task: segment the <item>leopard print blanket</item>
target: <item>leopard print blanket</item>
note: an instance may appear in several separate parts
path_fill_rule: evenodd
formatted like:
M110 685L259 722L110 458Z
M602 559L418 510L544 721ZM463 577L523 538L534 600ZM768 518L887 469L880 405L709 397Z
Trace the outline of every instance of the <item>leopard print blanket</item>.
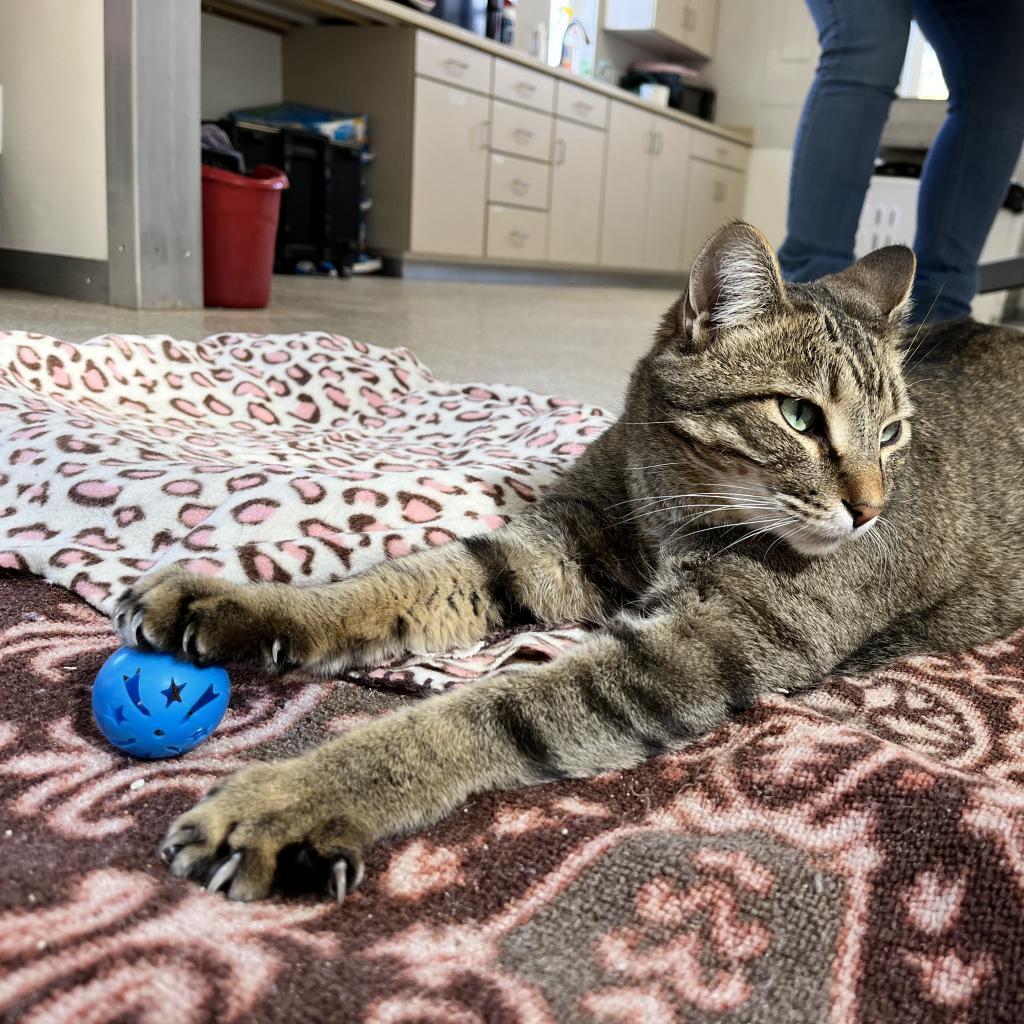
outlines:
M105 336L81 345L21 332L0 332L0 568L31 572L66 587L103 612L142 574L175 563L229 579L327 583L383 560L503 525L610 423L604 411L506 386L440 383L408 349L384 349L330 334L218 335L194 344L163 337ZM568 628L497 635L473 648L435 657L414 657L360 675L369 684L402 691L439 690L520 659L549 656L577 641L579 631Z

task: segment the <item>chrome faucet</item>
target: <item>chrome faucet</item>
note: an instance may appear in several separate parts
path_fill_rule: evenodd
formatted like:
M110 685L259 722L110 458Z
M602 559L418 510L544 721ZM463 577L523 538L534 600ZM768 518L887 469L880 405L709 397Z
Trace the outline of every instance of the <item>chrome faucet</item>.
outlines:
M567 53L566 45L571 31L575 28L582 32L584 41L584 45L589 46L591 42L589 35L583 22L579 18L574 18L569 23L564 31L561 43L561 59L560 63L562 67L567 67L571 70L577 70L572 67L572 49Z

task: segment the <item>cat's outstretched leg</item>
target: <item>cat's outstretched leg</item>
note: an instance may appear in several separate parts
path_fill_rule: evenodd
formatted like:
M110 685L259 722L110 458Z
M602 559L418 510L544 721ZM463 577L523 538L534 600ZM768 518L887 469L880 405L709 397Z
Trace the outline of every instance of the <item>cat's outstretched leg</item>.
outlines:
M536 622L602 619L622 603L625 583L609 577L604 553L593 546L606 543L600 530L575 510L571 518L558 508L519 521L513 526L386 563L339 583L304 588L272 583L239 585L173 568L149 576L121 596L114 612L114 625L129 644L174 653L198 662L255 661L270 671L296 667L326 673L375 664L408 651L440 651L474 643L497 627Z
M542 668L484 681L379 719L292 760L248 767L218 785L207 798L172 823L161 848L174 876L196 880L235 899L250 900L267 895L283 852L305 851L297 860L310 873L309 883L331 888L340 897L362 878L363 851L376 840L434 823L473 793L622 768L700 736L771 687L805 685L823 676L862 636L850 626L846 612L823 628L824 613L793 623L786 593L770 594L764 605L750 601L746 583L731 593L695 587L678 596L670 610L647 619L619 616L595 642Z

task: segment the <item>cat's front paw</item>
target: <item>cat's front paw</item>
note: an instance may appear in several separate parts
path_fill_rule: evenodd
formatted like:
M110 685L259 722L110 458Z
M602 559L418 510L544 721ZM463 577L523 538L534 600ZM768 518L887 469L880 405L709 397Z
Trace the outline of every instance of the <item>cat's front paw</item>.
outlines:
M160 853L175 877L199 882L212 892L222 891L232 900L250 901L265 898L277 878L306 890L326 891L340 902L363 880L362 844L356 839L352 822L333 807L332 793L326 792L315 776L297 767L295 762L250 765L216 786L200 802L173 822L161 844Z
M307 656L308 638L301 622L289 615L281 589L272 585L239 585L172 567L143 579L120 596L113 613L114 626L128 644L144 650L159 650L201 664L234 661L254 661L274 672L302 663Z

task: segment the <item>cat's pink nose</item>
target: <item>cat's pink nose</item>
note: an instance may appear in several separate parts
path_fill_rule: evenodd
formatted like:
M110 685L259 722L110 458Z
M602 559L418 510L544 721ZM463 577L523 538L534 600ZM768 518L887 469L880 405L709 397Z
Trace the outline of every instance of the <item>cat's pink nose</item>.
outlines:
M881 512L881 506L874 505L863 502L855 502L844 501L843 503L852 516L854 529L857 529L874 519Z

